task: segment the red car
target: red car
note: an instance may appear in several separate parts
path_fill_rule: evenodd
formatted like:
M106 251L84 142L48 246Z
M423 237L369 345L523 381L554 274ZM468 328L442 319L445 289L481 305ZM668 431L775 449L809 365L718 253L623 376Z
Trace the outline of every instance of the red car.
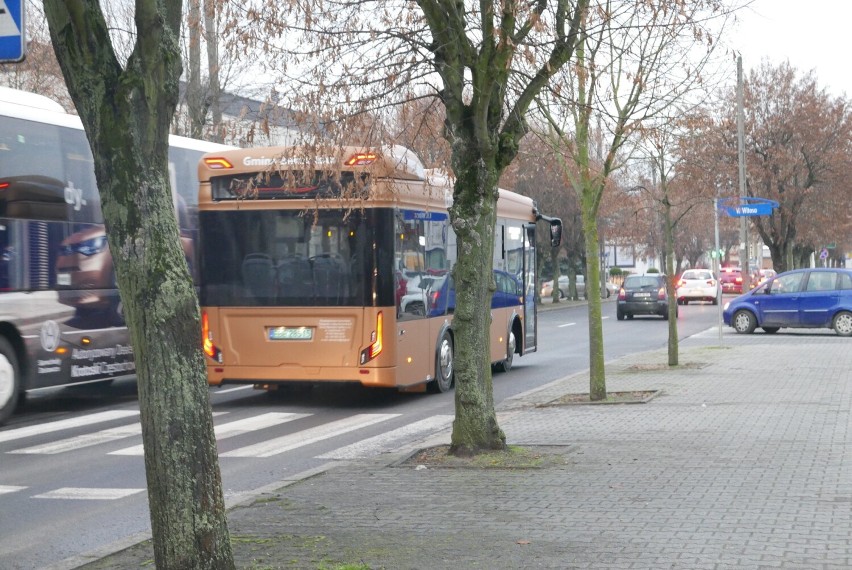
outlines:
M743 281L741 268L737 267L725 267L721 269L720 280L723 293L743 294Z

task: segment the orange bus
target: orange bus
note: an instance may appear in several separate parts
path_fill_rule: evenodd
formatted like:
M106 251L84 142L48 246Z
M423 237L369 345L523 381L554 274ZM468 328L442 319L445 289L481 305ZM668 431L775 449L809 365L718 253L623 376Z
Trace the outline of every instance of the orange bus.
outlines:
M454 382L454 346L453 315L455 300L452 271L456 258L456 240L447 209L452 203L452 184L436 172L428 171L410 150L397 146L371 150L347 146L320 156L304 148L267 147L208 153L199 164L199 272L204 348L210 385L241 383L272 391L288 383L350 382L367 386L445 392ZM500 189L494 253L494 276L497 288L492 301L491 360L499 369L510 370L515 356L536 350L535 259L535 221L542 218L551 223L551 240L561 237L561 221L539 215L532 199Z

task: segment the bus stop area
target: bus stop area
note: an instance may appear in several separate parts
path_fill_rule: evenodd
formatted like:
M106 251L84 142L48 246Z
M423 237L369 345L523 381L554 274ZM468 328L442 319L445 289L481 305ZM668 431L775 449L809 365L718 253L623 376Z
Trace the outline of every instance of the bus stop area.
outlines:
M553 404L565 394L588 392L588 373L567 377L499 404L497 417L510 445L537 446L560 459L539 468L512 469L431 467L404 461L419 449L449 442L449 430L403 449L366 460L333 464L262 490L252 497L231 497L228 521L238 568L370 569L661 568L852 568L852 418L852 354L848 340L825 330L747 335L725 334L721 344L715 328L682 341L678 368L666 367L666 348L607 362L608 391L659 391L655 397L641 404ZM87 568L139 568L152 566L152 545L136 540L74 562Z

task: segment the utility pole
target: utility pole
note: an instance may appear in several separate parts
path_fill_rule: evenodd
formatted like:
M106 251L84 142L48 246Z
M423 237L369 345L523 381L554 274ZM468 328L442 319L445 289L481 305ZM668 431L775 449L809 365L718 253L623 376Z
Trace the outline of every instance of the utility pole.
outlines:
M746 180L744 138L743 84L742 73L742 58L738 55L737 62L737 128L739 179L739 194L742 202L747 195ZM743 216L740 221L740 261L742 273L742 282L743 294L750 289L748 221L747 217Z
M723 313L722 293L720 280L721 278L721 262L720 249L719 226L719 199L717 190L717 197L713 199L714 219L715 255L712 257L714 273L716 279L717 287L716 299L718 319L718 335L719 345L722 346L722 335Z

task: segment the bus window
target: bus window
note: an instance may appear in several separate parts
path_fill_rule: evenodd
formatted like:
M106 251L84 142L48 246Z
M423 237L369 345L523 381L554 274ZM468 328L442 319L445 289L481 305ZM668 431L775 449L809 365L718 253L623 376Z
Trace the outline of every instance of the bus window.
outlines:
M400 210L395 215L394 249L395 271L405 284L403 289L398 290L396 302L398 318L402 320L416 319L425 316L428 304L428 292L432 282L432 277L427 277L425 262L425 249L426 241L424 223L423 219L413 210Z
M223 211L202 212L200 217L202 232L200 259L202 304L234 306L355 306L373 303L371 296L372 287L366 285L366 276L372 274L374 259L372 227L381 224L374 210L346 215L345 210L322 210L315 218L314 213L297 210ZM382 298L390 298L392 292ZM387 282L392 283L393 275Z

